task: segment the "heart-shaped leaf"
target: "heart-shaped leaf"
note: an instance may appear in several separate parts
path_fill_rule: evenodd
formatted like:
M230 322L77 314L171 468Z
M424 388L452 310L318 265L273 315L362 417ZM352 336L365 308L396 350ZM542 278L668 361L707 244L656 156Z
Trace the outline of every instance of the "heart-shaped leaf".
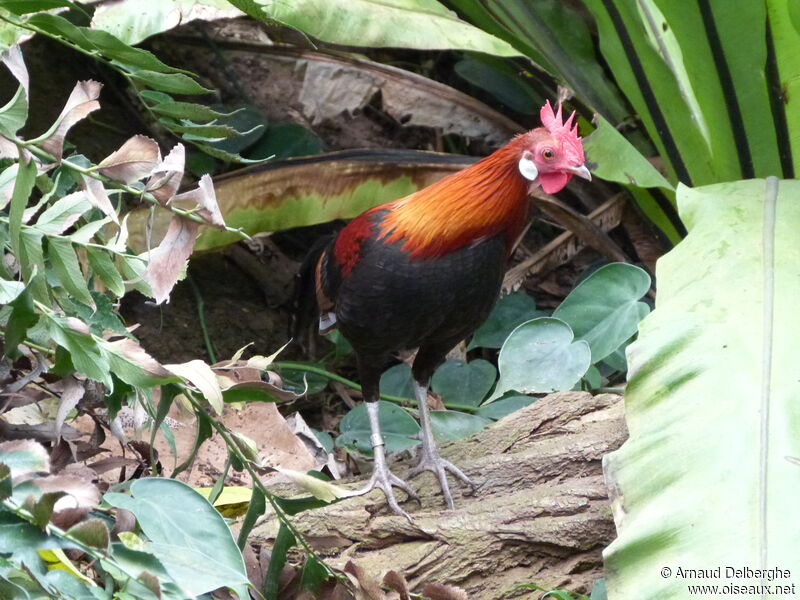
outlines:
M614 263L603 266L593 273L574 289L553 313L553 317L560 319L570 325L577 339L585 340L591 348L592 364L601 360L613 352L636 332L638 324L650 311L649 306L639 300L648 292L650 285L650 277L644 270L636 266L623 263Z
M419 432L420 428L415 419L403 408L388 402L379 401L379 423L387 452L395 452L415 446L420 442L410 437ZM336 445L371 454L372 448L370 439L371 431L365 402L350 411L342 420L339 426L341 434L336 440Z
M510 390L527 393L543 393L570 389L579 381L590 365L591 353L588 343L583 340L573 341L573 333L568 324L555 318L543 317L526 322L515 329L505 342L500 352L498 361L500 373L500 378L493 394L487 403L492 402Z

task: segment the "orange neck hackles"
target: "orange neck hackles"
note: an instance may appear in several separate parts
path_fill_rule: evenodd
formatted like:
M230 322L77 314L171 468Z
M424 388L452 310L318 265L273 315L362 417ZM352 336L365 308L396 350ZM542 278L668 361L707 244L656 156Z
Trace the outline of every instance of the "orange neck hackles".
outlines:
M503 233L509 254L524 226L527 212L527 194L529 183L520 175L517 164L524 136L519 136L509 144L464 170L449 176L426 188L383 207L390 209L380 225L380 238L389 243L404 240L403 249L409 252L414 259L433 258Z

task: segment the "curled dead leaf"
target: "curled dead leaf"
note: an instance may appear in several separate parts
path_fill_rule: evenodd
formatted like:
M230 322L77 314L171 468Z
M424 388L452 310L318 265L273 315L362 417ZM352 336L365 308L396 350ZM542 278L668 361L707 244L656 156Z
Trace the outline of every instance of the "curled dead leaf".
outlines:
M29 77L28 73L19 44L15 44L4 51L0 57L0 61L2 61L24 89L25 96L29 98Z
M110 351L120 355L124 358L140 367L147 374L156 377L168 377L171 373L163 367L159 362L146 352L142 346L135 340L130 338L122 338L120 339L108 342L106 344Z
M408 588L408 584L403 574L393 570L390 570L384 575L383 584L395 591L399 593L399 600L410 600L410 592Z
M198 182L198 187L194 189L176 196L172 200L178 206L184 207L188 204L190 208L194 208L194 204L201 207L197 214L210 224L217 227L224 227L225 225L216 197L212 179L208 174L204 174Z
M431 600L469 600L469 597L467 593L464 589L454 586L432 583L428 583L422 589L422 595L427 597Z
M88 199L93 206L98 209L104 214L113 220L115 224L119 225L119 220L116 212L103 185L99 180L86 176L82 176L82 181L81 186L85 192Z
M120 148L104 159L98 165L99 172L108 177L129 184L150 174L160 160L160 153L158 145L154 140L143 135L135 135L127 140Z
M199 223L174 214L164 238L158 246L150 252L149 262L144 274L145 281L150 285L156 304L168 301L170 292L177 282L187 260L191 254L199 231Z
M60 438L62 428L65 420L70 411L76 406L85 393L84 383L80 382L73 376L69 376L64 379L64 388L61 394L59 405L54 424L54 439Z
M366 571L360 566L349 560L343 570L355 587L355 596L356 600L386 600L387 596L381 588L377 580L367 575Z
M57 162L62 159L64 141L68 132L73 126L92 112L100 108L100 104L97 100L103 85L93 80L79 81L73 89L64 107L51 129L40 137L42 148L56 158Z
M185 147L181 144L176 144L167 156L162 159L154 168L151 175L146 184L145 189L149 192L163 205L170 201L176 193L180 185L184 173L185 163Z

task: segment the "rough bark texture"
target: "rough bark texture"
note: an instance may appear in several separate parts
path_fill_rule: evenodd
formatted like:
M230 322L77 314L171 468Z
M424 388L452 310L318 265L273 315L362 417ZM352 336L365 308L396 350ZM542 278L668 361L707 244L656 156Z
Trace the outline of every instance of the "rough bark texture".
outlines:
M602 576L601 550L614 538L614 528L601 469L602 456L620 446L627 436L620 396L605 394L595 396L579 392L562 392L548 396L462 441L442 445L441 454L461 467L478 484L475 494L454 484L455 511L446 511L432 474L424 473L410 482L423 500L420 508L413 501L402 503L415 519L414 524L387 511L382 493L378 491L297 516L296 522L312 544L322 552L333 566L340 568L350 559L378 578L391 569L402 571L414 587L429 582L454 584L467 589L472 600L490 600L515 597L514 586L523 583L588 592L594 580ZM278 530L274 521L269 520L256 531L255 539L270 544ZM409 459L394 464L393 471L403 478Z

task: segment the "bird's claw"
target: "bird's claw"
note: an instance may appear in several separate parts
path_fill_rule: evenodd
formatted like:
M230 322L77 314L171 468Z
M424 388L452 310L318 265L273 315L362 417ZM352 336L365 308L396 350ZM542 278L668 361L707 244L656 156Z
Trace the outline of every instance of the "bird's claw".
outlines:
M377 488L383 491L386 497L388 505L395 513L405 517L412 523L414 522L411 516L404 510L399 505L394 495L392 487L396 487L402 490L411 498L421 504L420 496L404 481L395 475L387 468L382 468L376 467L369 482L363 488L350 492L345 496L349 497L363 495Z
M461 470L450 462L440 457L436 451L430 452L423 451L422 456L418 464L409 471L408 477L411 478L425 471L432 471L437 478L440 484L444 498L449 509L454 509L454 504L447 479L446 474L448 471L463 483L469 486L474 490L477 486Z

